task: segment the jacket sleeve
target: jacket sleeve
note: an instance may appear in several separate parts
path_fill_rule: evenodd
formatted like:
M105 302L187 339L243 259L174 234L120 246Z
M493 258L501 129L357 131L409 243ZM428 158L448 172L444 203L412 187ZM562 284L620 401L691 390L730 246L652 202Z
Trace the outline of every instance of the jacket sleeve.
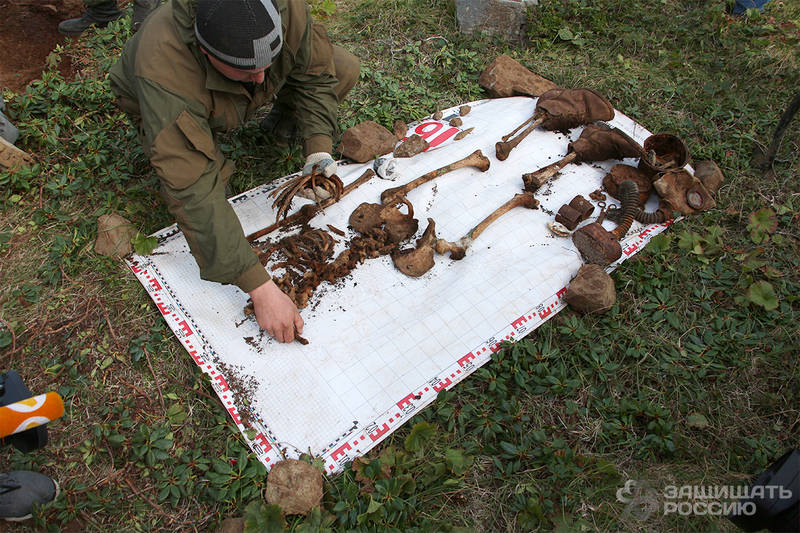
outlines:
M160 178L162 194L170 212L175 218L199 267L201 277L206 280L238 286L247 293L270 279L245 237L239 220L225 197L225 185L233 170L233 164L225 159L212 133L202 104L177 95L149 80L137 78L136 87L141 116L141 135L145 151Z
M338 82L335 76L335 71L332 46L324 26L312 22L311 15L307 14L306 30L295 58L295 63L287 78L283 89L289 92L295 108L300 134L304 140L304 155L316 152L332 152L332 138L338 134L337 112L339 103L334 89Z

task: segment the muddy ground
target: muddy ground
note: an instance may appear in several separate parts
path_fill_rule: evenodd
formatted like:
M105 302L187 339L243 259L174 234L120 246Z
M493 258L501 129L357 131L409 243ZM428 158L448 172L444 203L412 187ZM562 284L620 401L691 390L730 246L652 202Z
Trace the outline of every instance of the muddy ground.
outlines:
M24 92L25 87L32 81L40 78L48 56L55 46L63 43L69 38L59 34L57 30L58 23L62 20L80 15L83 9L83 0L0 0L0 89L7 89L14 92ZM59 69L68 80L72 74L72 67L67 57L59 65Z

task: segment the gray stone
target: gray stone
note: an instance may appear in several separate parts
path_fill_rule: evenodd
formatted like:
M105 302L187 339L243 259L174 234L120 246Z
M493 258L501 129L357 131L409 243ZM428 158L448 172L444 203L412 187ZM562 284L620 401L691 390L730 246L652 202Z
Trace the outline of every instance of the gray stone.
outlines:
M570 283L565 294L565 301L574 309L582 313L601 313L609 310L616 301L616 293L613 280L599 264L586 264L581 266L577 274Z
M457 18L461 34L471 34L475 32L482 32L493 35L498 35L514 40L520 40L524 38L527 30L527 8L531 5L538 5L538 0L455 0Z

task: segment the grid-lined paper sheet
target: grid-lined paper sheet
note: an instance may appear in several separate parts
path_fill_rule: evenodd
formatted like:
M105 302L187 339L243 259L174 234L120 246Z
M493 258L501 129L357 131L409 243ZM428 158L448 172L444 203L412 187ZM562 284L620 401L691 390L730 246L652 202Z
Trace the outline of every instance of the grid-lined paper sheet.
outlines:
M570 239L553 236L546 226L560 206L577 194L587 195L600 187L603 176L619 160L593 164L569 165L537 193L541 209L516 208L498 219L474 243L461 262L437 255L435 266L421 278L408 278L395 269L389 256L368 260L333 286L323 282L302 312L308 344L281 344L269 338L243 311L248 296L235 287L202 281L183 236L174 225L157 233L160 245L151 256L133 256L129 264L188 353L211 380L223 404L260 460L268 467L283 458L310 452L324 459L327 473L336 473L350 460L364 454L436 397L437 391L452 387L490 359L504 341L522 338L564 307L561 296L583 262ZM327 230L328 223L347 232L346 238L337 236L337 254L355 233L346 226L351 211L362 202L379 202L380 193L468 155L479 148L492 162L486 173L467 167L439 177L408 194L422 233L429 217L435 220L438 237L454 241L522 189L521 175L560 159L582 128L567 135L536 129L502 162L495 158L495 143L534 113L536 99L518 97L474 102L458 129L447 124L459 108L446 109L443 120L428 119L409 125L409 134L419 133L432 144L426 152L397 162L399 177L394 183L375 177L311 220L311 226ZM276 217L268 194L282 179L230 199L247 235L272 223ZM622 242L623 260L635 253L669 224L645 226L636 223ZM619 113L611 122L641 143L651 133ZM369 164L340 164L338 174L346 185L373 165ZM474 128L463 140L454 141L456 132ZM291 231L264 236L274 241ZM295 198L293 210L309 201Z

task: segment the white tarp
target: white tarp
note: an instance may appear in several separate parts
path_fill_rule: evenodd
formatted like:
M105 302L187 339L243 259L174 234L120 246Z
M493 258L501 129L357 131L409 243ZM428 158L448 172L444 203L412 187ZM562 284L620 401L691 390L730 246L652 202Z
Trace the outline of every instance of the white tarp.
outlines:
M129 264L195 362L210 378L220 398L254 452L267 467L282 459L309 452L324 459L326 471L333 474L349 461L365 453L431 401L441 389L454 386L490 358L504 340L518 340L563 308L561 296L583 262L570 239L554 237L546 227L562 204L600 188L602 177L617 160L594 164L570 165L535 195L542 202L539 210L516 208L499 219L480 236L460 262L436 255L436 265L421 278L408 278L394 268L389 256L368 260L335 285L323 283L301 312L309 345L280 344L259 331L255 321L242 313L248 296L235 287L202 281L183 236L174 225L157 233L160 245L151 256L133 256ZM502 162L495 158L495 143L534 112L536 99L517 97L473 102L459 129L447 124L458 113L458 107L446 110L443 120L428 119L409 125L409 133L420 133L433 145L427 152L397 162L400 176L394 183L375 177L311 220L310 226L327 229L327 223L347 231L346 238L338 237L337 254L355 233L346 226L352 210L362 202L379 202L379 193L462 158L479 148L491 161L491 168L483 173L473 168L460 169L431 181L408 194L423 232L429 216L435 220L438 237L455 241L522 188L521 175L560 159L582 128L565 135L536 129ZM282 179L230 199L247 235L269 225L276 219L269 194ZM644 227L636 222L622 243L624 261L669 224ZM641 143L651 133L619 113L611 123ZM346 185L372 166L340 164L338 175ZM458 131L475 127L471 134L456 142L453 138ZM292 207L296 209L308 200L296 199ZM280 231L270 235L274 242L283 235Z

